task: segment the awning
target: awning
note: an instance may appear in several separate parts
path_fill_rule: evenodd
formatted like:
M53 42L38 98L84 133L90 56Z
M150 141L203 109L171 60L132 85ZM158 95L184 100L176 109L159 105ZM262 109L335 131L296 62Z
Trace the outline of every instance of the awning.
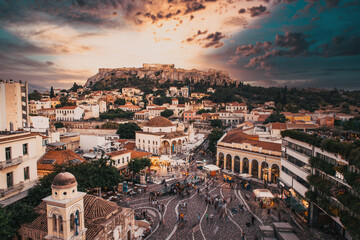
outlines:
M240 177L245 178L251 178L252 176L252 175L247 173L246 173L239 174Z
M95 153L87 153L83 154L84 159L85 158L89 158L93 159L96 158L97 154Z
M254 190L253 191L253 192L256 198L269 198L273 199L274 197L272 193L267 189L256 189Z
M217 171L221 169L217 166L212 164L210 164L203 167L204 170L213 171Z

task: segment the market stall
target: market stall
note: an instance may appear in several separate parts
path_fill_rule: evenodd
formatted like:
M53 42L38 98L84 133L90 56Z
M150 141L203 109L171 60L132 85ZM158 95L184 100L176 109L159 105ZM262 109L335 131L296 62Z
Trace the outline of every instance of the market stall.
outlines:
M275 198L273 194L267 189L257 189L253 190L255 201L259 201L259 202L261 205L261 207L271 207L273 204L273 199Z
M209 172L212 177L216 176L217 172L218 173L220 169L218 166L211 164L207 164L209 165L205 165L203 169Z

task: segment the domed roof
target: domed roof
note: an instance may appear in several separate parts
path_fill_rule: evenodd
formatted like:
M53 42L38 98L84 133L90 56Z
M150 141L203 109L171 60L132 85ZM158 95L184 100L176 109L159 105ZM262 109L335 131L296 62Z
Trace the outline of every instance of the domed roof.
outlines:
M78 184L77 183L76 179L74 175L68 172L62 172L58 174L54 177L52 184L52 187L57 188L69 188L74 186Z
M156 117L155 117L148 121L145 125L147 127L170 127L175 125L171 122L171 121L164 117L160 116Z

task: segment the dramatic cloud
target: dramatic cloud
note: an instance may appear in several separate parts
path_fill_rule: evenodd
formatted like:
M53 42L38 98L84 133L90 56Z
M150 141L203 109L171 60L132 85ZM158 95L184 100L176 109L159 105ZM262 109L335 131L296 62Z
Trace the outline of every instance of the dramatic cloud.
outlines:
M325 57L344 56L353 56L360 55L360 36L350 36L340 35L342 36L337 36L333 38L331 42L321 45L319 54Z
M222 47L224 43L220 41L224 38L225 38L225 35L220 32L211 33L203 37L203 35L207 33L209 31L205 30L205 31L198 30L198 32L192 36L188 38L184 41L182 42L185 42L189 43L193 42L203 47L204 48L211 48L209 47L217 48Z
M270 70L271 66L269 61L272 57L281 56L287 57L304 56L309 55L308 50L311 43L306 40L305 36L301 33L292 33L288 32L283 35L276 35L275 42L264 41L266 42L257 42L256 45L241 45L236 48L235 54L239 55L243 57L251 57L245 67L251 68L255 68L263 70Z
M210 0L65 0L58 1L40 0L17 0L15 1L0 1L0 78L8 78L28 80L45 85L64 86L72 81L84 82L88 77L96 73L99 67L111 68L141 66L143 62L174 63L177 67L203 69L216 68L228 71L233 78L250 82L254 84L283 85L291 78L295 85L314 83L320 85L324 83L317 79L339 78L355 79L356 63L360 62L360 52L358 44L360 37L358 2L353 0L226 0L222 1ZM318 69L331 69L335 67L338 71L327 71Z
M266 13L267 8L265 6L261 5L259 6L257 6L249 8L248 10L250 13L251 17L255 17Z
M215 32L210 34L204 39L201 41L205 42L203 46L203 47L207 48L211 47L218 48L222 46L223 46L223 42L220 41L224 38L225 38L225 34L224 36L221 32Z

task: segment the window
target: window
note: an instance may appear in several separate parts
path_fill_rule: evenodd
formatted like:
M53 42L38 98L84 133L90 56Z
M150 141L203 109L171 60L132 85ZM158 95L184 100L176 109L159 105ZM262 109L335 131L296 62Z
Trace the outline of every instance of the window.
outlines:
M124 163L124 158L122 158L122 163Z
M60 215L58 218L59 225L59 229L62 234L63 231L63 225L62 218Z
M8 174L7 172L7 187L9 188L13 186L14 185L13 180L13 172L9 172Z
M71 214L70 219L70 231L74 231L75 229L75 219L74 214Z
M26 180L30 179L29 167L25 167L24 170L24 180Z
M11 160L11 147L7 147L6 149L5 147L5 151L6 159L7 161Z
M53 217L53 231L57 232L57 222L56 215L53 215L52 219Z
M26 143L24 144L23 145L23 155L27 155L28 153L28 144Z

